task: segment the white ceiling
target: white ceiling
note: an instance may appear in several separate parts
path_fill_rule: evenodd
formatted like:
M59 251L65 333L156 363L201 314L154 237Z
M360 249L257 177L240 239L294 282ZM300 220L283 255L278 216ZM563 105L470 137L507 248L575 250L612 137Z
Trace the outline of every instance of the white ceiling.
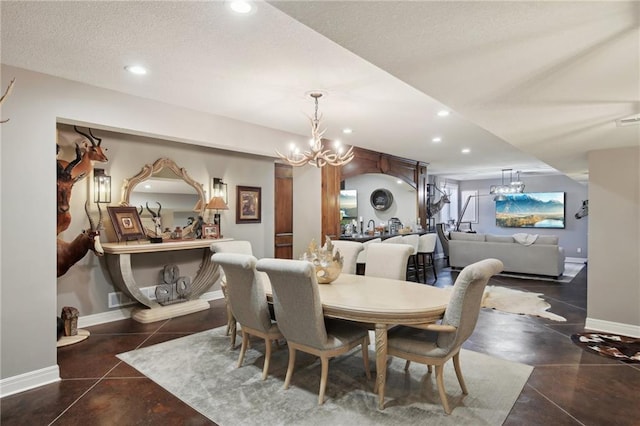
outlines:
M581 182L588 178L586 153L591 150L640 145L640 126L616 127L615 120L640 113L640 3L634 1L608 2L379 1L257 2L255 12L244 16L233 14L224 2L1 2L2 63L302 135L309 135L308 115L314 113L309 91L320 90L327 94L319 101L327 138L430 163L429 173L462 180L499 177L503 167L522 171L524 176L561 172ZM151 70L144 78L125 73L124 65L143 64ZM447 119L435 116L443 107L453 112ZM350 136L340 133L345 126L355 130ZM430 142L435 135L443 138L441 143ZM471 154L461 154L461 148L471 148Z

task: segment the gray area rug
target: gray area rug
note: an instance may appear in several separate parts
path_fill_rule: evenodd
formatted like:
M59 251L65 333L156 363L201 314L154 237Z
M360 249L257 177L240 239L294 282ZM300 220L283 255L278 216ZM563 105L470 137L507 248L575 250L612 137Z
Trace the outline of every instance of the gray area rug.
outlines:
M395 358L389 363L385 411L377 410L377 396L373 392L373 380L366 380L359 348L330 362L329 377L324 406L317 405L320 370L320 364L317 358L298 352L296 359L296 367L289 390L283 389L288 357L287 345L274 346L269 376L265 381L261 380L264 346L260 340L252 340L243 367L235 368L239 349L232 350L223 327L117 355L122 360L219 425L358 425L373 424L388 425L411 424L446 425L499 425L503 423L531 373L532 367L465 350L461 354L461 364L469 395L463 396L450 361L444 371L446 389L453 411L451 415L445 415L440 403L434 374L427 374L426 366L412 363L408 374L404 372L404 360ZM375 368L375 350L370 346L371 369Z

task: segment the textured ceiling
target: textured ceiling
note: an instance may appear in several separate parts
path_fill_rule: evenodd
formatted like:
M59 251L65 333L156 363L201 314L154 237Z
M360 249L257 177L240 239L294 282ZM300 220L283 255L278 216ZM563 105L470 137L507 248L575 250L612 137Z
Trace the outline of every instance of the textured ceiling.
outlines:
M313 113L313 104L307 93L317 89L326 93L319 103L329 138L430 163L430 173L457 179L499 177L502 167L523 171L523 176L562 172L578 180L587 179L586 151L639 144L638 126L617 128L613 120L640 113L638 73L640 2L365 2L341 1L256 3L256 11L248 16L232 15L225 2L1 2L2 63L301 135L309 135L307 115ZM125 64L142 63L151 70L143 79L124 73ZM236 149L274 155L257 141L244 143ZM439 119L436 114L442 107L452 110L452 116ZM344 127L354 128L353 135L341 135ZM430 142L435 135L443 138L440 144ZM471 148L471 154L460 154L461 148Z

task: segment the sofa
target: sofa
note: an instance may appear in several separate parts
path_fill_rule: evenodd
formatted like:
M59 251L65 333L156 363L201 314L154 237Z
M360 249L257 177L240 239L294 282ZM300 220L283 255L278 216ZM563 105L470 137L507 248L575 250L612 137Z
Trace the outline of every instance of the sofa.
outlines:
M449 236L449 263L452 268L461 268L486 258L495 258L501 260L504 265L504 272L508 272L558 277L563 274L565 258L564 251L558 244L560 239L556 236L545 235L516 234L512 236L457 232L451 232Z

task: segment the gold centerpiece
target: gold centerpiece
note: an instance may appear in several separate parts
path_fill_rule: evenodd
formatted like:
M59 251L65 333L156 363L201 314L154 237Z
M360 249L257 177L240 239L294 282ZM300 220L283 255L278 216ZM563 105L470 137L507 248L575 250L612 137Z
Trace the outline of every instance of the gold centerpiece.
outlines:
M342 270L343 264L343 258L338 250L333 254L334 247L329 237L327 235L325 246L320 248L313 238L307 249L301 256L301 260L306 260L312 262L315 268L318 283L323 284L331 283L333 281L338 277Z

